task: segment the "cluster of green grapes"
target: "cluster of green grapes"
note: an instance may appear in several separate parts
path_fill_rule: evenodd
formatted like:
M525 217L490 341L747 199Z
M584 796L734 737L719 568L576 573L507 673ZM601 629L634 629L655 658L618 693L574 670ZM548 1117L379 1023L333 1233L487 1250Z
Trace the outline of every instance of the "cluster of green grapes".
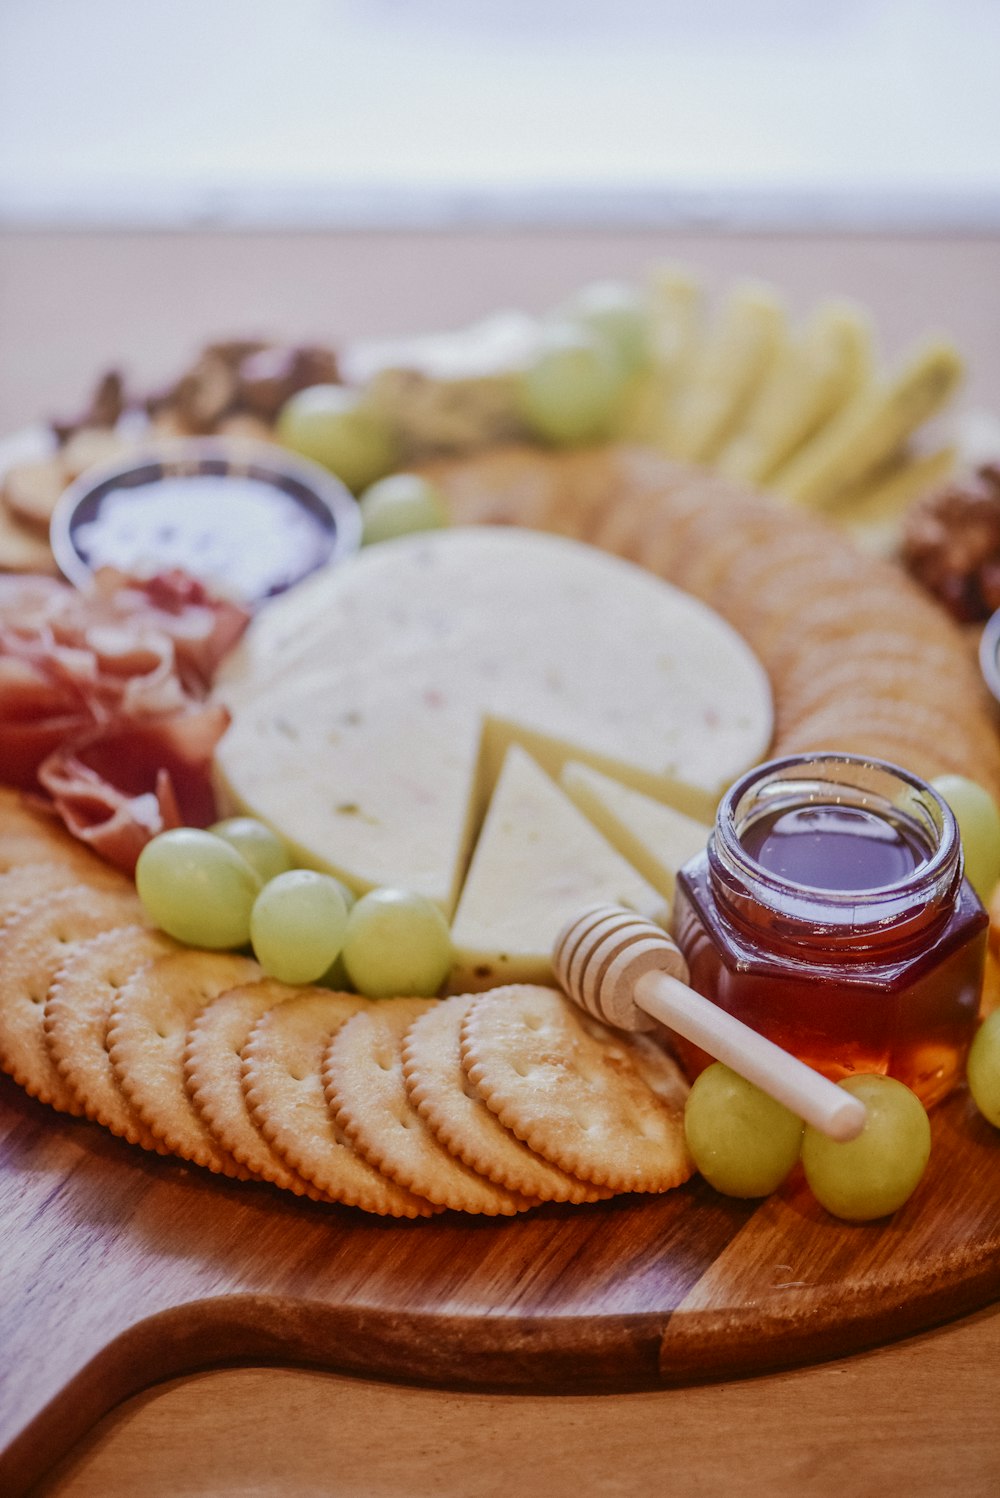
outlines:
M834 1215L853 1221L872 1220L892 1213L908 1199L922 1177L929 1157L931 1137L928 1116L917 1096L900 1082L886 1076L867 1074L847 1078L839 1084L862 1100L869 1116L865 1128L856 1140L840 1143L830 1140L728 1068L716 1062L696 1078L686 1106L685 1131L691 1155L702 1175L721 1193L744 1198L764 1197L779 1187L799 1161L816 1199ZM989 792L968 778L945 774L932 783L956 816L962 838L966 875L981 899L987 901L1000 880L1000 812ZM986 1018L974 1037L967 1063L968 1088L977 1108L990 1123L1000 1129L1000 1009Z
M353 989L374 999L394 995L430 996L438 992L452 965L450 931L442 912L426 897L389 887L371 891L357 899L335 876L293 866L287 847L268 827L250 817L236 817L219 822L212 829L178 828L159 834L144 847L136 866L136 887L144 906L159 927L180 943L214 950L251 948L265 973L283 982Z
M542 326L538 347L520 377L517 400L522 418L535 436L553 445L580 445L607 439L614 429L633 378L649 363L651 352L649 312L640 292L624 283L598 282L583 288L575 297L553 313Z
M633 377L647 365L651 354L648 310L641 292L622 282L600 282L586 287L542 322L536 349L517 379L515 400L526 427L542 441L557 445L577 445L606 439L615 427ZM363 389L326 384L309 387L293 395L280 410L274 432L282 444L328 468L359 496L399 465L400 455L392 423L372 405ZM395 509L396 498L381 494L371 507L380 511L376 526L382 531L386 512ZM435 501L421 495L416 508L434 524ZM413 490L402 507L413 510ZM401 533L390 519L391 534Z
M250 948L266 973L286 983L351 988L369 997L437 994L451 967L450 929L440 910L424 897L398 889L375 889L357 899L335 876L293 866L288 849L271 829L249 816L221 821L209 830L179 828L160 834L144 848L135 870L138 893L155 924L181 943L215 950ZM920 1099L900 1082L882 1075L856 1075L840 1083L866 1105L867 1124L856 1140L840 1143L830 1140L726 1066L716 1062L698 1075L685 1110L685 1133L694 1163L708 1182L722 1193L743 1198L763 1197L777 1189L799 1162L816 1199L836 1217L859 1222L890 1215L908 1199L924 1174L932 1144L929 1121ZM1000 866L1000 821L995 829L979 788L953 777L937 783L960 819L972 877L992 889ZM985 1119L1000 1129L1000 1009L979 1027L968 1057L968 1089Z
M836 1217L858 1222L876 1219L893 1213L909 1198L924 1173L930 1154L931 1134L928 1116L918 1097L901 1082L883 1075L861 1074L845 1079L840 1085L864 1102L868 1119L859 1137L847 1142L834 1142L722 1063L714 1063L699 1075L692 1086L685 1112L685 1134L694 1163L707 1181L723 1194L744 1198L762 1197L778 1189L800 1159L806 1179L817 1200Z

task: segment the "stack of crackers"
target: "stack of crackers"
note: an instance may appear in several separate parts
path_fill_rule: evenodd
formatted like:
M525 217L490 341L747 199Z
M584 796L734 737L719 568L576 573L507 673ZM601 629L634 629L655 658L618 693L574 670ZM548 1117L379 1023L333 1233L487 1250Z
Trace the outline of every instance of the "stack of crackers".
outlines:
M985 689L970 640L944 610L894 563L863 554L828 522L714 474L676 463L643 448L620 446L547 454L528 446L507 446L467 459L436 462L423 470L444 490L455 523L519 524L589 542L639 564L711 606L745 638L767 671L774 693L776 732L771 754L829 751L858 753L897 763L928 780L945 773L967 774L1000 799L1000 740L995 705Z
M95 1121L131 1143L239 1180L261 1180L317 1201L346 1204L386 1216L417 1218L446 1209L507 1216L547 1202L587 1202L622 1192L660 1192L682 1183L691 1173L681 1125L687 1085L672 1058L646 1036L620 1037L578 1011L556 990L523 985L442 1000L403 998L376 1001L320 988L295 988L267 979L247 956L184 948L150 927L133 888L11 791L0 790L0 1065L33 1096L63 1112Z

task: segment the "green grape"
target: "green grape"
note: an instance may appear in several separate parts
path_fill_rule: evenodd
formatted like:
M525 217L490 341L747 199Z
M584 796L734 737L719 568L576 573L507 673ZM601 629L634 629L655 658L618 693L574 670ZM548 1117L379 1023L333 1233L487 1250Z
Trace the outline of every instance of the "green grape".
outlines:
M323 465L337 475L353 492L358 492L392 469L396 459L396 448L388 422L366 405L359 393L346 387L334 385L319 385L306 388L291 397L280 410L275 429L278 440L291 449Z
M138 894L150 916L163 931L184 944L214 949L226 949L244 946L249 939L251 910L261 887L260 875L230 843L210 832L192 828L178 828L159 834L143 848L136 866L135 877Z
M209 830L232 845L258 873L265 883L277 875L287 871L292 867L291 856L283 841L266 825L250 817L232 817L214 824Z
M609 434L617 415L624 388L624 375L615 353L604 338L579 325L559 324L545 329L538 352L520 376L519 403L523 417L534 432L550 443L567 445L599 440Z
M950 806L958 823L963 845L966 875L979 897L986 903L1000 878L1000 810L993 798L985 788L969 778L954 774L947 774L934 778L932 785Z
M450 519L445 500L438 487L416 474L400 473L381 479L360 494L359 502L362 520L362 542L367 545L415 532L445 527Z
M643 367L650 358L650 328L648 311L641 293L632 286L622 282L606 281L585 286L563 309L567 319L581 324L605 339L613 350L623 373L629 377Z
M255 956L266 972L280 981L292 984L311 984L324 975L339 955L343 946L348 920L348 910L341 883L331 876L305 869L296 869L278 875L263 887L254 904L250 919L250 934Z
M451 967L452 953L449 926L439 908L425 897L400 890L384 888L371 891L359 898L349 914L343 952L345 969L352 984L361 994L376 998L392 996L432 996L438 992Z
M750 1198L768 1195L781 1184L799 1158L803 1129L803 1120L722 1063L713 1063L695 1079L685 1107L684 1126L688 1147L697 1169L716 1190L733 1197Z
M1000 1010L995 1010L982 1024L974 1037L967 1061L967 1078L970 1092L977 1107L989 1123L1000 1129Z
M925 1171L931 1148L930 1122L922 1103L910 1089L893 1078L876 1074L860 1074L844 1079L839 1085L863 1101L869 1115L861 1134L847 1142L835 1142L810 1126L806 1126L801 1156L807 1180L818 1201L834 1216L856 1222L876 1219L893 1213L910 1197Z

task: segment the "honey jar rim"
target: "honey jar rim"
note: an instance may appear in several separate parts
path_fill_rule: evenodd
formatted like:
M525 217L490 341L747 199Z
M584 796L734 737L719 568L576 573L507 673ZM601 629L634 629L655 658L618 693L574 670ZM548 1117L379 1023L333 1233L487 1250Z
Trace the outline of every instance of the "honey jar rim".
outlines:
M830 751L788 755L760 763L733 783L721 801L707 852L713 881L731 907L751 899L818 935L879 930L933 920L951 903L961 882L963 869L961 842L957 822L948 804L933 786L906 768L873 757ZM782 801L777 790L772 804L789 809L804 805L860 805L887 821L890 808L913 828L928 854L901 878L885 884L847 890L805 884L772 871L747 851L741 836L749 823L740 810L763 783L789 789ZM908 791L909 808L888 798L883 792L893 780ZM849 801L815 793L817 785L832 790L838 786L852 795ZM928 814L920 823L910 813L918 805ZM802 796L791 794L800 782Z

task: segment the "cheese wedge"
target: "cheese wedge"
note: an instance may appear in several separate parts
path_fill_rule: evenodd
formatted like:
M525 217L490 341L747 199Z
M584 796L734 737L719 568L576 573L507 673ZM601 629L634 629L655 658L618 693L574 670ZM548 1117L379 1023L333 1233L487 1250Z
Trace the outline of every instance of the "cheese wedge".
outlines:
M223 802L270 825L289 844L298 864L334 874L358 894L385 885L400 886L433 899L448 916L453 909L468 856L480 796L477 787L481 726L479 714L464 704L434 695L430 677L425 676L422 702L391 678L362 672L341 677L334 691L324 673L296 678L241 711L228 735L218 765Z
M554 977L550 956L563 924L587 905L605 901L623 904L662 924L668 917L668 907L660 894L607 842L525 751L513 746L507 754L475 851L452 927L454 962L450 985L454 992L472 991L509 982L551 983Z
M261 817L292 843L304 863L332 870L355 890L386 882L422 891L450 915L467 845L510 745L521 745L555 776L567 760L577 760L709 821L722 788L765 754L771 737L771 694L767 676L741 638L705 606L633 565L572 540L513 529L474 527L384 543L261 611L219 685L234 718L215 755L222 801ZM366 815L340 810L358 804Z
M560 775L560 785L578 808L617 851L672 905L678 869L705 849L711 828L660 801L653 799L580 763L570 762L564 766Z
M368 675L391 679L419 705L424 693L446 693L497 724L501 753L522 734L555 771L568 757L581 760L673 802L675 787L689 787L690 812L704 806L711 817L719 792L767 751L773 727L769 678L744 640L712 610L639 567L574 540L505 527L472 527L427 533L372 547L348 563L327 570L262 611L219 677L218 690L238 718L219 750L224 774L238 776L241 707L297 679L326 676L325 693L350 708L348 682ZM313 700L305 700L302 714L313 712Z

